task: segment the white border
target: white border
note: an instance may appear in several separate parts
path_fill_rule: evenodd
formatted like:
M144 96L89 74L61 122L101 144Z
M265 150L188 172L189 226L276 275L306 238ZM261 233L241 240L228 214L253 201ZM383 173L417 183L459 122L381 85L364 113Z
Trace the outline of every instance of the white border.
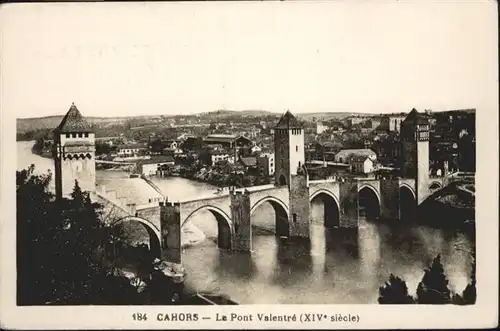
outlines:
M125 328L171 329L230 328L244 329L255 328L324 328L333 329L356 328L458 328L493 327L498 324L498 145L498 93L495 98L487 101L485 108L477 108L477 175L476 179L477 243L477 283L478 297L476 305L464 307L456 306L433 306L419 305L401 306L361 305L262 305L182 307L130 306L125 307L97 306L63 307L16 307L15 226L15 195L16 147L15 137L16 129L15 114L11 113L0 104L1 121L0 188L1 215L0 240L0 264L1 268L0 287L0 321L3 328L36 329L40 328L63 329L88 329ZM256 321L256 313L296 314L299 319L300 313L323 313L329 316L335 313L359 315L359 323L332 323L328 322L306 323L265 323ZM197 322L160 322L156 320L156 314L165 312L199 312L200 318ZM241 323L233 322L214 322L215 315L229 312L237 312L254 315L254 322ZM485 84L495 84L498 92L498 62L490 77L485 77ZM134 322L131 315L137 312L148 313L148 321ZM0 74L0 103L5 92L5 76ZM492 59L498 59L497 37L492 43ZM492 15L496 16L494 0L490 2ZM495 17L491 26L498 34ZM210 316L213 320L202 320L201 316ZM489 24L493 20L489 16L485 21ZM0 44L0 60L3 51Z

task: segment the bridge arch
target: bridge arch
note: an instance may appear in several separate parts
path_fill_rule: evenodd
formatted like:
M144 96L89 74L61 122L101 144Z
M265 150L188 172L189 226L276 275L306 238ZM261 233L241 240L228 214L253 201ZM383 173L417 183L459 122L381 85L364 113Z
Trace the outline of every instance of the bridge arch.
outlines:
M232 238L233 228L231 219L224 211L217 207L210 205L206 205L198 208L191 212L182 222L181 227L188 223L191 217L196 213L202 210L209 210L216 220L218 228L217 235L217 243L219 248L226 249L231 249L232 245Z
M130 222L137 222L141 224L145 228L148 233L149 238L150 242L150 250L152 255L157 258L161 258L161 232L159 228L155 224L150 221L140 217L132 216L126 216L116 220L111 223L112 227L125 223Z
M281 174L279 177L278 185L280 186L284 186L287 185L286 176L285 178L284 174Z
M442 188L442 184L438 181L432 181L429 186L429 189L432 190L437 190Z
M416 213L417 203L415 191L408 185L402 184L399 188L399 217L401 221L409 222L415 219Z
M372 185L366 184L362 184L358 189L358 216L365 217L368 219L373 220L379 218L381 214L381 198L379 192Z
M310 203L312 203L314 199L320 198L323 200L324 208L324 226L327 228L340 227L340 205L337 197L330 191L326 189L319 189L310 195Z
M400 191L400 193L403 188L408 189L408 190L412 195L415 200L416 198L416 194L414 189L409 185L405 183L402 183L399 188Z
M267 201L273 208L275 212L275 231L277 236L284 236L289 237L289 211L288 207L284 202L277 198L272 196L267 196L260 199L251 206L250 212L251 214L261 205Z

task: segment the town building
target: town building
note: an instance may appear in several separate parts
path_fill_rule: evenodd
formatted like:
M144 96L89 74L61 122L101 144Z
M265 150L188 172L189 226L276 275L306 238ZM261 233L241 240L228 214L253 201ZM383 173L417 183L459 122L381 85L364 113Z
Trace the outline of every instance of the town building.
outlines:
M329 127L328 126L318 122L317 124L316 122L316 134L320 134L328 130Z
M351 116L346 119L346 120L348 127L352 127L356 125L364 123L368 118L369 117L363 116Z
M157 171L162 170L166 167L175 165L175 161L173 157L169 156L155 156L148 159L139 161L137 165L137 172L142 175L151 176L157 174Z
M253 156L249 156L251 157L244 157L240 158L239 163L244 167L246 172L255 173L258 167L257 166L257 157Z
M222 161L226 162L230 164L234 164L235 162L235 157L234 153L230 153L226 151L222 150L210 150L209 153L210 164L208 165L214 165Z
M386 115L381 118L381 120L380 124L377 128L378 131L387 132L400 132L402 122L403 122L406 116L403 114L399 114L401 115Z
M372 173L375 169L375 162L373 158L367 155L353 155L350 159L351 171L355 173L359 173L366 174Z
M339 163L350 164L351 158L354 156L368 156L374 161L376 161L377 157L376 153L373 150L369 149L346 149L339 151L336 155L335 153L334 162Z
M217 134L210 134L203 139L205 143L209 145L214 144L219 144L227 148L231 148L248 146L252 146L252 141L245 137L239 135Z
M117 146L117 155L120 157L134 157L139 156L146 153L148 148L146 144L140 144L136 143L134 144L124 144Z
M275 164L274 153L262 153L258 156L257 161L257 163L259 168L262 175L267 177L272 176L274 175L275 171Z

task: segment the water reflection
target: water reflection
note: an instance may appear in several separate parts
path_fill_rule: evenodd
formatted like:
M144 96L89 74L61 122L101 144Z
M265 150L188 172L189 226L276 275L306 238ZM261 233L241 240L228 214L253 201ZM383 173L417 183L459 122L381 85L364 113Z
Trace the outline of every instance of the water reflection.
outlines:
M214 269L214 272L220 277L237 277L242 280L250 281L254 276L257 272L257 267L253 260L251 252L234 252L220 249L219 252L219 258L218 263Z
M290 241L275 237L275 242L277 247L276 252L276 257L274 265L273 272L271 279L273 284L284 287L292 286L298 283L305 281L311 275L313 262L312 261L310 246L310 242L306 240L298 240Z

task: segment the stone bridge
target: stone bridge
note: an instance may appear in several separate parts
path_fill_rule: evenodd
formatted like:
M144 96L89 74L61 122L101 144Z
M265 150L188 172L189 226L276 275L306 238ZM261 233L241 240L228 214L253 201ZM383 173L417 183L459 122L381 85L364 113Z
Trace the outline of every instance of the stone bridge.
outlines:
M114 208L121 211L120 215L112 220L114 224L133 221L143 224L147 230L150 238L150 247L156 256L171 262L181 263L181 227L191 220L193 215L202 210L207 210L212 213L218 224L218 244L220 248L241 251L252 251L252 213L263 203L269 203L275 211L275 223L276 235L284 237L309 237L309 207L314 200L321 199L324 204L325 227L332 228L339 227L343 228L356 227L361 216L373 219L384 218L406 221L416 214L415 179L379 179L359 178L354 180L346 181L330 179L311 181L307 180L301 185L284 186L266 185L205 194L195 199L174 202L168 201L138 209L130 206L115 206ZM437 178L429 181L429 195L443 186L443 179Z

